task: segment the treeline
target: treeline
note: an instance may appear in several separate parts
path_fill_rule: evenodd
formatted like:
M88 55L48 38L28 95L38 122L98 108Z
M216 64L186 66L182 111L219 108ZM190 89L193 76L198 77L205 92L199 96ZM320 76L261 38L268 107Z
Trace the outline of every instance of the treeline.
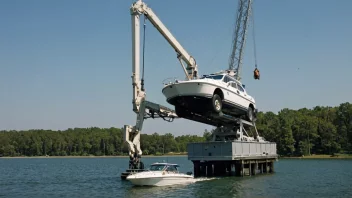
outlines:
M282 109L277 115L271 112L263 113L259 113L258 117L257 126L258 132L268 140L276 142L278 154L286 156L299 156L313 154L351 153L352 149L352 104L345 102L336 107L324 107L318 106L312 109L303 108L298 110Z
M262 113L261 111L258 115L257 127L259 134L267 140L272 141L277 143L278 154L285 156L298 156L312 154L331 154L352 151L352 104L348 103L344 103L336 107L324 107L318 106L312 109L305 108L297 110L283 109L277 114L270 112ZM41 130L15 131L0 131L0 156L78 156L95 155L99 156L104 155L127 155L128 151L128 147L123 141L122 129L118 128L94 128L80 128L68 129L63 131ZM185 135L176 137L169 133L162 135L155 133L151 135L145 134L141 134L141 147L144 155L158 155L173 152L177 153L182 152L186 152L187 143L194 142L202 142L210 140L211 132L205 131L202 137L194 135Z
M43 156L47 155L52 156L81 156L94 155L98 156L107 155L128 155L128 148L123 139L123 129L117 128L94 128L80 128L68 129L63 131L41 130L15 131L0 131L0 156ZM141 148L144 155L149 155L151 154L158 155L171 152L186 152L186 147L188 142L200 142L205 141L205 138L194 135L186 135L175 137L169 133L162 135L155 133L151 135L145 134L141 134Z

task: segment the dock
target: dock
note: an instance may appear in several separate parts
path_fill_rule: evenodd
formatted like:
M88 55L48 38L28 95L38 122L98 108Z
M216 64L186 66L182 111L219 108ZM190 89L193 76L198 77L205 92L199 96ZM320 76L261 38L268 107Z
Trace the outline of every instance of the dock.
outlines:
M259 134L254 123L238 118L231 117L220 114L217 119L224 121L223 127L217 127L216 129L212 134L212 140L208 142L190 143L187 145L188 159L193 162L195 177L204 176L213 176L232 175L236 176L255 175L259 173L274 173L274 162L278 160L276 143L267 141L262 137ZM251 131L253 136L246 132Z
M265 140L265 138L260 136L256 127L255 122L250 122L243 119L233 117L220 113L205 117L198 116L198 121L215 126L217 127L212 133L212 137L210 141L204 142L198 142L188 143L187 146L188 160L193 161L193 173L194 177L228 176L250 176L260 174L274 173L274 163L278 160L277 147L276 143ZM127 176L136 172L145 171L142 169L130 169L120 175L122 179L126 179Z
M262 173L274 173L274 163L278 158L276 151L276 143L266 142L249 142L233 141L223 142L215 141L213 142L189 143L187 147L188 155L188 159L192 161L194 166L194 177L207 176L237 176L254 175Z

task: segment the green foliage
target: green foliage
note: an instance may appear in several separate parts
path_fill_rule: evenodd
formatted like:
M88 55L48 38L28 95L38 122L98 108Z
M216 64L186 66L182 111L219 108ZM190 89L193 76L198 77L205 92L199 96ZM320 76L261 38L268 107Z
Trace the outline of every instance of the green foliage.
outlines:
M100 156L127 155L128 151L128 147L123 141L122 129L114 128L104 128L102 129L94 127L95 128L80 128L68 129L64 131L38 130L18 131L0 131L0 156L43 156L47 155L52 156L90 156L88 155ZM157 132L151 135L143 134L141 136L141 149L145 155L159 155L166 154L170 152L186 152L187 144L189 142L198 142L206 140L202 137L192 135L180 136L175 138L171 133L167 133L164 135L159 135Z
M335 107L324 107L318 106L311 109L304 108L297 110L283 109L277 114L270 112L259 112L258 115L257 127L259 134L267 140L277 143L278 154L285 156L297 156L313 154L327 154L331 155L335 153L343 152L347 153L352 151L352 104L347 102ZM45 155L54 156L71 156L76 155L85 156L94 155L98 156L103 155L127 155L128 151L128 147L123 141L122 129L116 128L94 128L70 128L64 131L40 130L16 131L0 131L0 156L41 156ZM146 134L141 134L141 149L145 155L160 155L172 152L177 153L187 152L187 144L191 142L198 142L211 141L212 138L211 131L205 130L202 137L194 135L184 135L176 137L170 133L163 135L156 133L150 135Z
M332 154L345 151L346 152L352 152L352 104L348 103L344 103L336 107L325 107L317 106L312 109L303 108L298 110L282 109L277 115L272 112L258 113L257 129L262 136L266 139L277 143L278 154L285 156L297 156L313 154Z

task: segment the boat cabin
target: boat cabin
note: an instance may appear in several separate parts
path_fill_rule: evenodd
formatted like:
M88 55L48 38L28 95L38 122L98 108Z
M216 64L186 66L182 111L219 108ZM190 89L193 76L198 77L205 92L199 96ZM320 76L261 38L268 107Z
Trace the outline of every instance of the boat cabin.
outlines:
M178 172L178 168L176 168L180 166L176 164L164 163L155 163L151 165L149 169L151 171L165 171L174 172Z
M211 79L223 81L224 83L233 82L237 83L239 86L240 84L239 89L245 88L245 85L235 79L231 76L227 74L212 74L208 75L204 75L199 79Z

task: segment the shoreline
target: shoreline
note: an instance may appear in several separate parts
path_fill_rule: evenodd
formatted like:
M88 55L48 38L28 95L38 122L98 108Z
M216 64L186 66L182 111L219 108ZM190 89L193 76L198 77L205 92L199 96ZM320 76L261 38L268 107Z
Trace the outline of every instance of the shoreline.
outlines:
M122 156L18 156L12 157L8 156L0 157L0 159L34 159L51 158L129 158L129 156L124 156L120 155ZM181 154L179 155L142 155L142 158L159 157L187 157L187 155L185 154Z
M15 157L8 156L0 157L0 159L33 159L52 158L50 159L57 158L128 158L130 157L126 155L106 156L96 156L92 155L90 156L13 156ZM278 157L278 159L352 159L352 155L351 155L344 154L335 156L327 155L316 155L296 157L288 157L282 156L284 157ZM142 158L149 158L156 157L154 158L173 157L186 157L189 155L185 154L168 154L164 155L142 155Z
M327 155L315 155L307 156L297 157L299 156L295 157L279 157L279 159L352 159L352 155L342 154L340 155L335 156Z

